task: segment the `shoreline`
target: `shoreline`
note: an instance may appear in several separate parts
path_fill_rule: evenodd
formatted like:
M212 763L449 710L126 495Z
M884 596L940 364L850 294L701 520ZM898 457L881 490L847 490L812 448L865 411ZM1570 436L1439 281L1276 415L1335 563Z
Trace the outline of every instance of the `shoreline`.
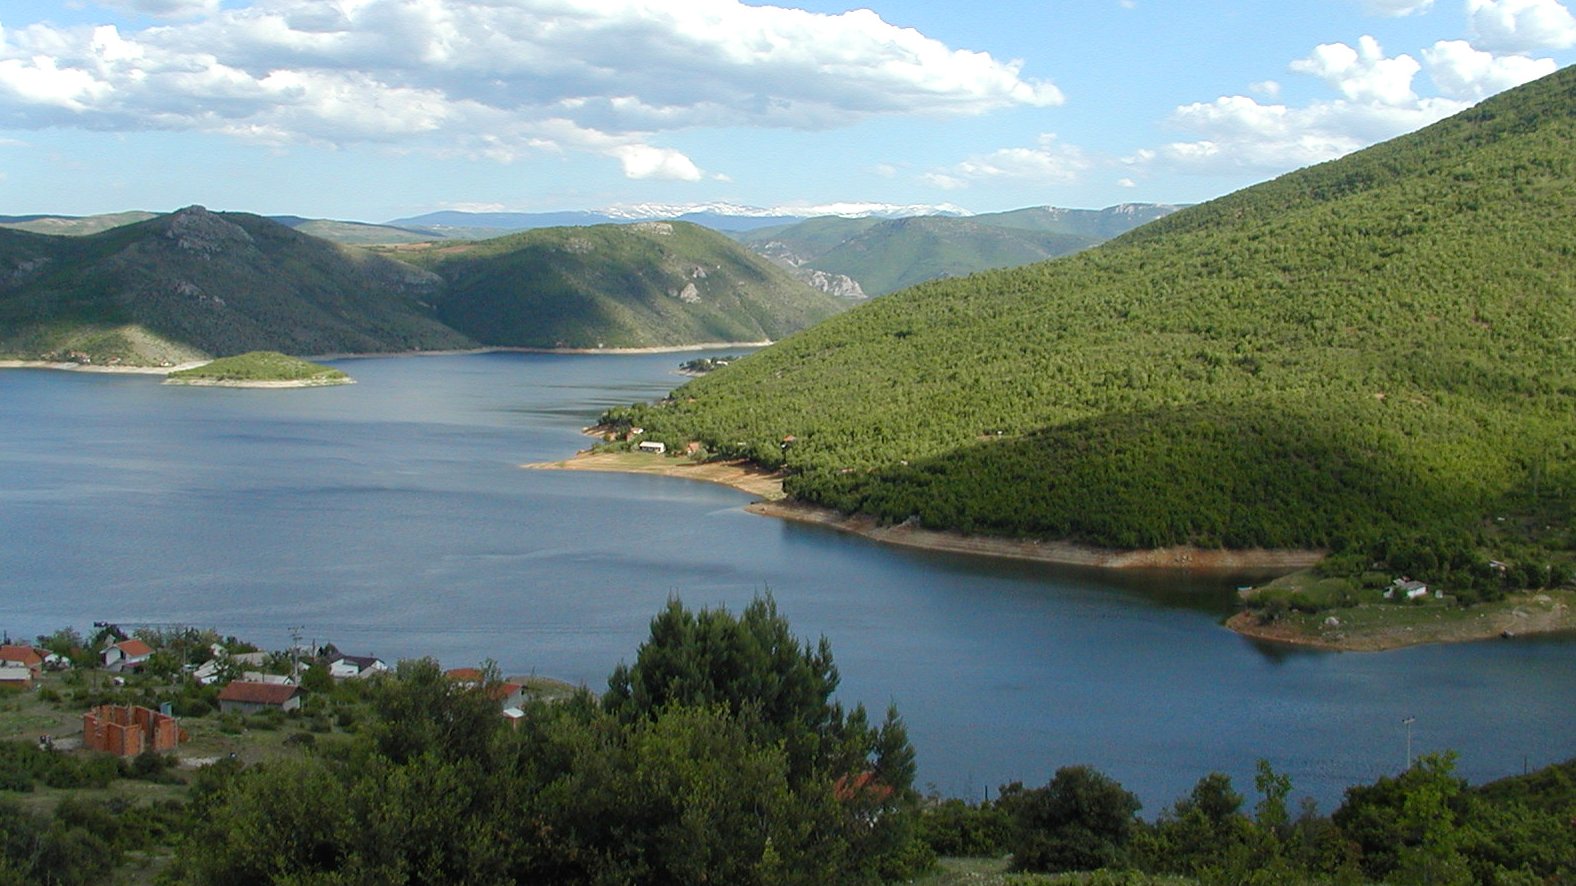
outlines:
M190 361L169 366L127 366L24 360L0 360L0 369L35 369L110 374L166 375L173 372L200 367L209 364L212 360Z
M253 381L217 379L180 379L166 378L163 384L173 386L242 388L257 389L294 389L337 386L356 383L354 379L347 377L333 380L259 380Z
M500 346L459 349L386 352L352 352L311 355L301 358L313 361L328 360L366 359L386 357L466 356L493 353L516 353L582 355L643 355L743 348L759 348L774 344L768 340L752 342L715 342L681 345L628 348L549 348ZM200 367L213 360L188 361L168 366L147 366L91 364L37 360L0 359L0 369L33 369L112 374L166 375L170 373Z
M906 525L882 526L872 517L844 514L828 509L787 500L782 490L782 474L757 469L741 461L696 464L653 454L622 452L594 452L586 450L564 460L523 465L526 469L637 473L705 481L730 486L761 498L744 509L751 513L801 523L824 526L882 543L925 550L1067 565L1119 569L1155 568L1229 572L1242 570L1307 568L1323 559L1323 551L1253 549L1236 551L1179 546L1146 550L1109 549L1063 541L1025 540L924 529Z
M1474 642L1570 632L1576 632L1576 596L1568 591L1546 591L1513 595L1497 604L1482 604L1467 610L1423 611L1430 619L1409 618L1408 623L1379 621L1363 625L1360 615L1393 607L1364 606L1320 612L1310 616L1294 617L1262 625L1252 611L1244 610L1227 619L1224 626L1247 639L1328 651L1351 652L1380 652L1428 644Z
M751 342L712 342L691 344L624 348L554 348L519 346L490 346L465 349L432 350L389 352L353 352L313 355L303 358L311 360L362 359L390 357L461 356L495 353L519 353L575 355L642 355L689 352L737 348L760 348L774 344L771 340Z

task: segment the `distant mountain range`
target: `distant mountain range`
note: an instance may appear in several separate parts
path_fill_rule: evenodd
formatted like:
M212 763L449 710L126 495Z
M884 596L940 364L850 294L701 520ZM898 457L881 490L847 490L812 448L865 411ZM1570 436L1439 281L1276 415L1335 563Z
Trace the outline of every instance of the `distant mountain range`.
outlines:
M340 235L356 232L342 223L299 222L295 228L260 216L189 208L87 234L59 236L0 229L0 358L157 365L265 349L298 355L467 348L481 345L582 348L683 346L697 343L775 339L839 311L845 303L809 288L720 234L682 222L564 228L440 248L388 247L385 256L302 233L316 224L331 224ZM428 271L391 255L428 265Z
M1152 204L1125 204L1101 210L1081 210L1041 207L963 217L933 215L894 219L834 217L815 218L789 225L766 227L734 235L739 241L788 268L808 283L844 295L878 296L925 281L1032 263L1085 249L1177 210L1175 206Z
M270 219L305 234L348 245L399 245L441 240L485 240L520 231L663 220L688 222L729 234L811 287L847 299L874 297L924 281L1014 266L1076 252L1175 211L1177 207L1161 204L1124 204L1097 211L1044 206L975 216L956 206L851 203L769 209L720 203L712 204L641 204L594 211L569 211L548 213L440 211L379 224L275 215ZM145 211L86 217L38 216L0 217L0 228L79 237L155 216Z

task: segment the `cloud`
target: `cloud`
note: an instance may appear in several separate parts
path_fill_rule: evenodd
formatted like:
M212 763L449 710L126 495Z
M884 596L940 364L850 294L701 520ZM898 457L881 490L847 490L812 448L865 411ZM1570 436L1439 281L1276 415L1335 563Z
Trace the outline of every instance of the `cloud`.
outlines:
M620 160L626 177L633 179L652 179L686 181L699 181L703 174L688 157L678 151L637 144L616 147L609 152Z
M1497 56L1492 53L1475 49L1465 41L1439 41L1432 48L1422 51L1431 79L1444 95L1457 99L1480 100L1502 91L1553 73L1559 66L1552 58L1535 59L1519 55Z
M1568 48L1576 44L1576 18L1559 0L1467 0L1467 13L1475 47L1484 49L1515 53Z
M1433 5L1434 0L1363 0L1363 5L1369 13L1389 17L1401 17L1425 13L1429 11Z
M110 9L161 18L193 18L216 13L220 7L219 0L97 0L96 5Z
M1411 86L1412 79L1422 66L1410 56L1403 54L1394 58L1385 57L1379 43L1372 36L1362 36L1356 49L1343 43L1323 44L1316 47L1308 57L1291 63L1290 70L1320 77L1337 89L1350 101L1403 107L1418 99Z
M1353 46L1342 43L1323 44L1288 66L1292 71L1318 77L1340 96L1296 106L1236 94L1180 106L1170 115L1169 124L1196 137L1133 153L1122 161L1137 173L1160 168L1203 174L1273 174L1333 159L1371 144L1413 131L1466 108L1473 101L1542 69L1545 63L1495 57L1442 41L1422 54L1443 96L1419 97L1412 84L1424 65L1409 55L1386 56L1377 40L1365 35ZM1275 93L1260 89L1271 100Z
M1093 163L1079 147L1061 143L1056 135L1047 133L1040 136L1035 147L1009 147L968 159L954 166L926 173L922 178L934 185L946 189L961 189L974 183L988 181L1014 181L1037 184L1065 184L1078 180Z
M629 176L695 180L703 174L688 157L653 144L661 133L696 127L832 128L883 115L969 116L1012 107L1050 107L1064 99L1052 83L1023 76L1021 63L948 46L915 30L891 25L867 9L832 15L730 0L497 0L469 3L432 0L251 0L250 5L222 7L214 0L104 0L110 6L164 16L199 15L199 19L124 32L111 25L66 28L43 23L0 29L0 122L14 129L68 127L104 130L162 130L219 133L267 143L386 144L400 149L512 159L533 151L589 151L616 158Z

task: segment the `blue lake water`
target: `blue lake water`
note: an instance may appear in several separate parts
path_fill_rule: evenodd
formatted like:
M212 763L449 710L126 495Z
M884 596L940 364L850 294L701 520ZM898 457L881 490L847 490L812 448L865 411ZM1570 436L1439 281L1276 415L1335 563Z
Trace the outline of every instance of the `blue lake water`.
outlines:
M295 627L307 638L390 659L430 655L453 667L495 659L507 673L546 673L600 689L614 664L631 656L666 598L736 609L767 588L801 636L828 636L843 678L840 698L879 711L896 702L919 752L920 784L972 798L1009 780L1043 785L1060 765L1091 763L1139 794L1152 816L1211 770L1228 772L1248 794L1255 759L1266 758L1329 811L1345 788L1402 767L1410 715L1415 752L1457 750L1459 772L1478 782L1576 755L1576 637L1525 639L1360 655L1290 651L1254 644L1220 627L1235 579L1090 571L911 551L745 513L750 496L722 487L657 477L520 470L521 463L564 458L586 444L578 431L607 406L655 398L682 382L675 366L691 355L605 356L490 354L338 361L359 384L306 391L163 387L156 378L35 371L0 371L0 627L16 638L101 620L207 626L281 648Z

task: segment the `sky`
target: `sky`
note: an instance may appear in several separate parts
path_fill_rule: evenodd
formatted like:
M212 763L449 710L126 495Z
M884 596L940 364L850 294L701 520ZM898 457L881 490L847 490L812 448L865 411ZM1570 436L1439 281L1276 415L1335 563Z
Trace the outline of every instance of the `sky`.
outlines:
M0 215L165 211L196 203L218 209L379 222L441 209L544 212L653 204L684 206L726 203L812 214L867 205L948 206L977 213L1043 205L1094 209L1126 202L1195 203L1414 130L1576 60L1576 0L1215 0L872 0L866 8L819 0L782 6L724 0L7 0L0 8Z

